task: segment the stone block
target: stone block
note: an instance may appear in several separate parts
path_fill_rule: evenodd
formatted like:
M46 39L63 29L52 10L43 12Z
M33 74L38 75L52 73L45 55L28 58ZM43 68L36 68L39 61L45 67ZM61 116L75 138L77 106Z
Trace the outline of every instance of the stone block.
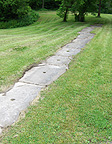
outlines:
M56 55L58 56L53 56L49 58L48 58L46 62L47 62L47 64L60 66L64 65L68 67L68 63L69 64L71 60L67 57L60 56Z
M32 83L32 84L43 85L45 86L48 85L54 81L66 71L66 67L64 65L63 67L51 65L44 65L46 66L41 66L32 68L29 72L28 70L23 77L23 78L20 79L21 82Z
M26 109L29 106L30 102L38 96L38 94L42 88L41 86L31 85L33 84L27 84L19 82L17 83L16 83L12 89L7 92L5 96L3 96L3 101L0 101L0 126L2 127L6 127L12 124L17 120L19 115L21 111Z
M71 57L71 58L80 52L82 50L75 48L62 48L61 50L56 53L56 55L60 56Z

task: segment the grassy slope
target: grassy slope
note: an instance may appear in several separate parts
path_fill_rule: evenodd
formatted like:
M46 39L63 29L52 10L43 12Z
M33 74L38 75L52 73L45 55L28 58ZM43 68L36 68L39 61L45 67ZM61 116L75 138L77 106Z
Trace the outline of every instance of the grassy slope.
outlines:
M112 141L112 136L111 111L111 83L112 85L111 76L111 60L112 38L112 16L103 15L103 18L98 20L104 23L103 28L96 28L94 31L96 34L93 40L87 45L85 50L78 54L71 63L68 71L55 82L49 86L47 90L41 93L41 96L45 98L38 104L37 103L29 108L29 112L27 113L25 118L15 125L9 132L2 141L4 143L18 144L20 143L27 144L31 143L46 144L57 143L55 144L63 143L67 144L72 143L76 144L89 143L105 143L108 141ZM69 28L72 29L72 33L75 28ZM67 24L71 25L72 21ZM62 25L67 25L63 23ZM79 25L79 30L81 28ZM71 36L72 34L68 35ZM90 21L90 19L87 20ZM93 20L96 21L96 19Z
M30 26L19 28L0 30L0 67L1 65L0 72L0 92L7 89L10 85L14 83L18 78L22 76L24 70L30 65L34 63L38 63L42 60L49 56L54 54L55 51L65 44L69 42L76 37L78 31L79 31L86 26L88 25L86 24L76 23L75 25L73 21L69 21L68 23L63 23L61 19L54 13L56 12L46 12L44 13L40 12L40 17L39 21L34 24Z

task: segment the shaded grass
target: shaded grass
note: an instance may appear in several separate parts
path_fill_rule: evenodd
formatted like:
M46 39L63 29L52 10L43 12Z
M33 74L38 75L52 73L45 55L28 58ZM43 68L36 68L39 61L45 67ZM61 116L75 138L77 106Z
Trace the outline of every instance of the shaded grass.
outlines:
M71 143L75 144L79 144L86 143L84 144L92 143L97 144L102 143L106 143L112 142L112 117L111 113L112 109L111 103L112 93L111 89L112 81L111 82L112 74L111 54L112 42L112 17L108 15L103 15L104 19L98 19L99 23L100 21L104 23L103 27L94 29L95 36L89 44L87 44L86 49L74 57L73 61L70 63L69 70L64 74L44 91L41 94L41 98L45 98L34 105L29 107L29 112L27 113L25 118L15 125L3 139L2 142L5 143L17 144L18 143L31 144L35 143L42 144L50 144L57 143L55 144L63 143L67 144ZM93 22L97 23L97 19Z

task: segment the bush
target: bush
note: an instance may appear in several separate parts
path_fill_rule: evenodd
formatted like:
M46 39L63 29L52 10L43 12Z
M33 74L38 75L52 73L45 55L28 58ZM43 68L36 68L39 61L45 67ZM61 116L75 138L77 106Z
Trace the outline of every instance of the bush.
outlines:
M31 11L31 6L30 8L28 1L30 0L0 0L0 21L6 21L10 19L10 20L13 19L21 18L23 16L27 14Z
M19 27L26 26L31 24L37 21L39 17L39 14L35 11L31 10L33 11L30 11L26 16L25 14L22 18L14 19L8 21L2 22L4 21L0 22L0 29L14 28Z

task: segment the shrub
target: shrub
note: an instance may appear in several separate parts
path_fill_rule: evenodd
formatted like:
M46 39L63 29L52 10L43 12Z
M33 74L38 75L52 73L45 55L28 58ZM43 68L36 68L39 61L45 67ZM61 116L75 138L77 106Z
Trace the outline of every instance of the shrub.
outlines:
M30 11L27 15L23 15L22 17L17 19L13 19L8 21L2 22L4 21L0 22L0 29L14 28L19 27L26 26L31 24L37 21L39 17L39 14L35 11L31 10L33 11Z
M31 9L28 2L30 0L0 0L0 21L6 21L10 19L15 19L20 18L27 14L31 11Z

